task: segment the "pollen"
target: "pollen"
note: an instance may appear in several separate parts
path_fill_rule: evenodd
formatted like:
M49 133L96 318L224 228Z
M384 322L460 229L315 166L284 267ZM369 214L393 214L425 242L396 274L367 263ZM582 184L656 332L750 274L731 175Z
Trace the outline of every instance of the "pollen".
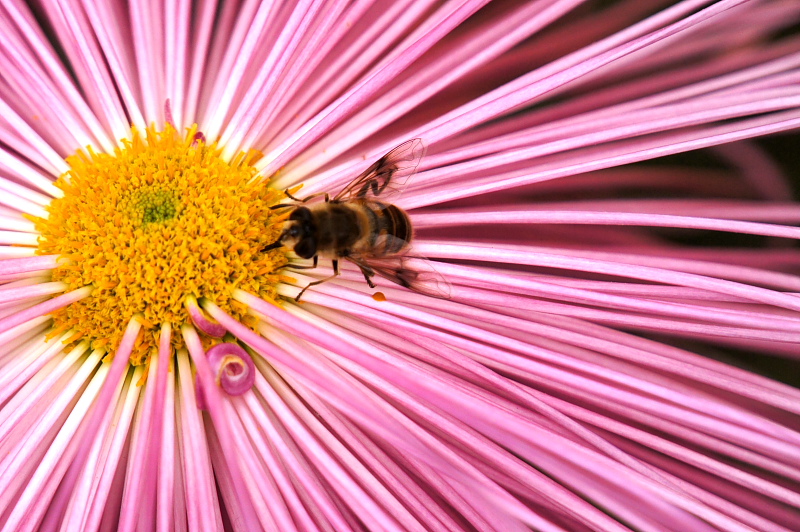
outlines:
M40 233L38 253L59 254L65 258L53 272L53 280L65 282L71 289L93 286L91 295L52 314L54 330L74 330L76 338L91 340L93 347L111 350L118 344L131 317L138 316L143 330L130 361L141 365L156 346L161 324L169 323L176 329L191 320L184 304L188 297L208 298L244 324L254 325L253 318L242 305L230 298L231 289L239 288L269 300L277 299L278 271L286 262L281 250L261 251L278 237L279 225L270 208L282 195L256 178L255 154L240 153L229 161L223 160L219 146L198 140L196 126L181 135L169 124L162 132L150 127L143 133L135 129L113 153L97 153L89 147L66 159L71 168L55 182L64 194L50 203L47 217L34 220ZM181 347L181 334L173 337L176 349Z

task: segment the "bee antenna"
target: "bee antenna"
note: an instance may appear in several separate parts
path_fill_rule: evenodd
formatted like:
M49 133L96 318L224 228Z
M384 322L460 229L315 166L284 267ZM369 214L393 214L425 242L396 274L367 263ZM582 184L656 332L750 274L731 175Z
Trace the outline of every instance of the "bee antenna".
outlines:
M269 251L275 249L282 247L282 239L283 235L280 236L277 241L263 248L262 251L263 252Z

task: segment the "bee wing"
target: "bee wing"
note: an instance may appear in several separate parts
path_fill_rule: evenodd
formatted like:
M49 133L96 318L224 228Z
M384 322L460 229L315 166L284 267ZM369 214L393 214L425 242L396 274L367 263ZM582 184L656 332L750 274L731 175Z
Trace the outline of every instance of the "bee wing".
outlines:
M421 139L415 138L399 145L380 158L344 188L334 197L333 201L341 201L356 198L364 198L368 196L380 196L385 199L400 193L416 170L419 163L425 152L425 148Z
M441 299L450 299L452 292L451 285L433 266L430 260L423 257L405 254L383 257L370 257L358 255L347 256L347 259L363 269L367 269L384 278L421 294Z

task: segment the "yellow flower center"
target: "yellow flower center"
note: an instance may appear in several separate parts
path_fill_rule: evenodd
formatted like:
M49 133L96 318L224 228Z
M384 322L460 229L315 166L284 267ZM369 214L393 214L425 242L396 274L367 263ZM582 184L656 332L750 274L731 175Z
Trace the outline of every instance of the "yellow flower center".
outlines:
M161 323L170 323L176 330L190 319L183 303L188 296L208 298L244 323L252 325L253 318L246 313L246 308L230 297L230 288L238 288L274 300L279 276L276 272L286 261L280 249L264 253L260 250L277 239L280 225L269 207L282 195L255 178L254 155L241 153L226 163L216 145L195 140L196 127L191 128L184 137L169 125L161 132L149 127L143 137L136 129L112 155L80 151L66 160L72 168L55 182L65 195L50 202L48 218L35 220L40 234L38 253L59 254L69 259L53 271L53 280L64 281L72 290L89 285L95 287L91 295L54 313L54 333L74 329L77 333L70 339L89 338L95 348L116 349L129 320L138 314L144 328L130 361L135 364L142 363L156 344ZM181 335L174 335L175 348L180 347Z

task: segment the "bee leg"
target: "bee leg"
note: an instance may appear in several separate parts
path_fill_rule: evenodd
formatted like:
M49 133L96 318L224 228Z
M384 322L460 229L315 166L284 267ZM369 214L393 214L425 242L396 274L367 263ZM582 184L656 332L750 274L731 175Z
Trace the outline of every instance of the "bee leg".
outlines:
M366 281L371 289L377 287L371 279L375 274L374 270L364 263L358 260L355 260L351 257L347 257L357 266L358 266L364 276Z
M334 259L332 261L332 266L334 271L333 275L323 279L311 282L305 287L301 290L299 294L294 298L297 303L306 290L312 286L318 285L333 279L340 274L338 260ZM317 260L316 262L317 257L315 255L315 267Z
M311 265L288 265L287 268L295 270L301 270L314 269L317 267L318 263L318 257L316 254L313 258L313 264Z
M330 198L328 192L323 192L310 195L303 199L297 198L290 193L287 188L284 192L286 196L295 201L300 203L304 203L316 197L323 196L323 194L325 198L325 202L329 202ZM276 208L277 206L271 207Z
M376 286L374 282L373 283L370 277L368 277L365 273L365 279L367 282L370 288L374 289Z
M364 275L365 279L371 289L376 287L375 283L371 280L371 277L374 276L374 272L370 271L368 271L362 268L361 270Z

